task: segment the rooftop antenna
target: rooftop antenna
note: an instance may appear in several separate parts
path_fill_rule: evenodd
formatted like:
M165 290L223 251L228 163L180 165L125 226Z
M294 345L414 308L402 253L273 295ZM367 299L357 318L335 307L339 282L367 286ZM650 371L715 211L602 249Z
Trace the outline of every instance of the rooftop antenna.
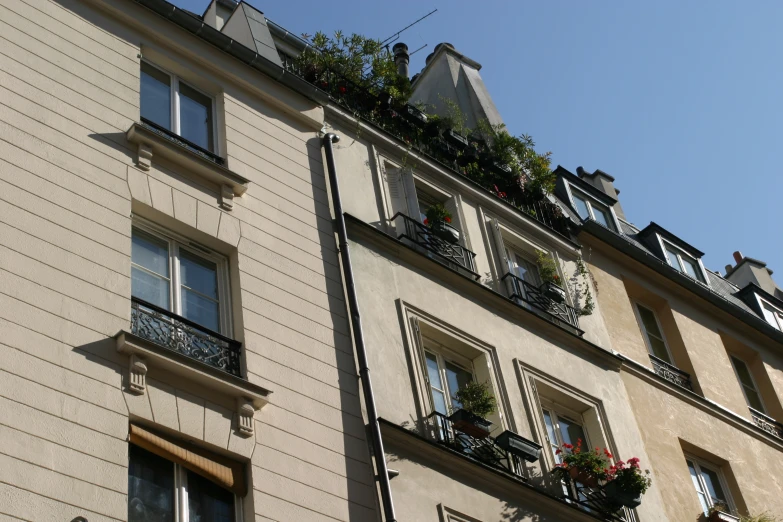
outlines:
M425 44L423 45L414 51L409 54L409 56L411 56L423 49L427 47L428 45L429 44Z
M388 44L392 43L398 39L400 34L433 14L439 10L435 9L430 12L402 29L381 42L381 46L386 46L388 49Z

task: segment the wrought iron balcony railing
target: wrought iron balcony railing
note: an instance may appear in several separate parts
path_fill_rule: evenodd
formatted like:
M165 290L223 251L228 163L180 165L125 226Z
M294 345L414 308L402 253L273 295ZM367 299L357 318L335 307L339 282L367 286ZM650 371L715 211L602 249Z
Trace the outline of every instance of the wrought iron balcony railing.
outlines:
M522 472L521 460L496 444L494 438L488 437L480 439L454 429L452 422L444 415L434 411L427 419L433 435L436 441L456 451L490 466L512 474L523 480L527 480Z
M225 162L222 157L194 143L171 131L141 116L141 124L150 131L158 135L171 142L175 143L204 158L220 166L224 166Z
M397 231L397 239L406 239L425 250L435 259L450 268L459 272L465 273L477 280L479 276L475 271L475 253L458 244L453 244L436 236L430 228L415 220L401 213L397 213L392 219Z
M584 510L597 516L609 522L635 522L636 519L632 511L619 505L607 496L602 486L594 487L587 486L573 480L569 480L564 483L564 488L568 490L565 497L568 501L577 505Z
M131 333L150 342L206 364L235 376L241 376L241 344L218 333L205 328L193 322L143 300L133 297L131 303Z
M674 366L651 354L650 357L655 373L661 377L674 384L688 390L693 391L690 375Z
M772 418L759 411L752 408L749 408L754 424L766 432L776 437L783 438L783 425Z
M511 273L507 273L501 280L510 282L511 286L511 299L521 301L530 305L538 311L545 313L547 318L556 324L565 323L578 329L579 327L578 320L579 314L576 309L564 302L557 302L547 296L537 287Z

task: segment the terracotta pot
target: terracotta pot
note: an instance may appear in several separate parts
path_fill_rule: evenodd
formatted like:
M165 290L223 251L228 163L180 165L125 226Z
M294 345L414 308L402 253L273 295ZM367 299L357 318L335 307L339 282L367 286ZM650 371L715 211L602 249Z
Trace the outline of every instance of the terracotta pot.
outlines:
M595 488L599 485L597 477L579 468L575 467L571 467L567 469L571 479L584 485L588 487Z
M478 439L483 439L489 436L492 422L481 417L468 412L462 409L458 409L451 415L447 418L452 422L452 426L457 430Z

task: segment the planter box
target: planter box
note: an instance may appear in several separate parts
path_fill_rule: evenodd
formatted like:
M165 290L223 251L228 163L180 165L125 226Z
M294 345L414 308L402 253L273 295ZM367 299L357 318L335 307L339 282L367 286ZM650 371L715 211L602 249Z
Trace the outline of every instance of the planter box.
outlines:
M456 133L453 129L447 129L443 135L447 142L456 147L463 149L467 148L468 144L468 139L460 134Z
M463 166L465 166L471 163L477 162L479 156L477 151L475 147L469 146L461 153L458 159L458 163Z
M481 417L468 412L462 409L458 409L451 415L447 418L452 422L453 428L475 438L482 439L488 437L490 428L493 423Z
M610 500L619 505L633 509L641 505L641 494L635 494L626 492L619 488L616 482L612 481L607 483L603 491Z
M443 222L438 223L433 223L430 229L435 236L451 244L459 244L460 238L460 231L450 224Z
M560 303L565 302L566 295L565 290L556 284L551 282L548 282L541 285L539 289L544 295L553 301Z
M400 112L404 118L412 123L418 127L423 127L428 123L428 118L426 114L413 105L407 104Z
M508 165L502 164L492 161L488 168L492 172L497 175L503 177L508 176L512 173L512 169Z
M524 438L510 430L506 430L495 439L496 444L510 453L524 459L528 462L536 462L541 456L542 446L534 442Z
M588 487L597 488L599 484L599 479L595 476L576 467L568 468L568 473L571 479Z
M708 520L710 522L740 522L740 518L734 515L721 511L714 511L709 515Z

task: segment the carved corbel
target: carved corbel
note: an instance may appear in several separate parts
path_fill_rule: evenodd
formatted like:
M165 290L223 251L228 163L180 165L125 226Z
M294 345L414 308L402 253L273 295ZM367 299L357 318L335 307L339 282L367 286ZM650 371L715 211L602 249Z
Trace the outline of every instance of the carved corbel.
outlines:
M237 425L238 434L244 437L251 437L254 433L254 418L255 408L253 404L250 400L241 397L237 399L237 409L238 427Z
M220 204L222 208L229 211L233 210L234 204L233 202L234 198L234 194L233 187L229 185L221 185L221 199Z
M146 374L148 370L146 362L135 354L130 355L129 380L129 392L140 395L144 394L146 389Z
M153 154L153 150L150 145L142 142L138 143L137 156L137 164L140 169L147 171L149 171L151 167L151 162Z

